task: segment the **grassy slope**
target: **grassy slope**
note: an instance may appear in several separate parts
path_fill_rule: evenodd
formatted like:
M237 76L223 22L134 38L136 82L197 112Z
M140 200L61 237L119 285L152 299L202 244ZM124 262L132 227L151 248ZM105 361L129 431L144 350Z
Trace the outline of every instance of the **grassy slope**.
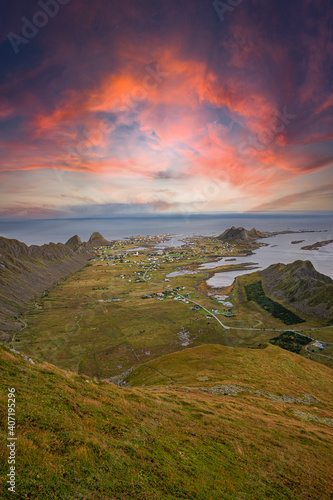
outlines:
M289 411L297 405L277 403L249 394L236 397L209 394L193 390L187 393L183 387L119 388L62 370L46 363L31 365L5 348L0 348L1 389L1 498L13 498L12 494L4 490L8 467L6 460L6 407L7 387L15 387L17 395L17 497L35 499L155 499L213 499L291 499L328 499L333 494L330 457L332 442L332 429L326 425L301 421ZM331 370L274 347L262 350L230 349L219 346L203 346L167 356L152 362L178 377L179 384L196 385L198 374L211 377L213 381L229 381L259 388L271 388L271 392L297 395L308 391L322 402L316 408L298 407L313 413L332 415L328 394L331 390Z
M298 397L305 392L311 393L315 391L320 399L327 400L327 394L333 394L333 387L332 370L312 362L298 355L269 344L265 349L255 349L235 348L218 345L203 345L160 357L137 368L127 379L131 385L153 385L157 384L196 387L209 387L219 383L225 383L246 385L277 394L290 394ZM208 376L209 381L201 382L197 379ZM159 373L163 373L164 377Z

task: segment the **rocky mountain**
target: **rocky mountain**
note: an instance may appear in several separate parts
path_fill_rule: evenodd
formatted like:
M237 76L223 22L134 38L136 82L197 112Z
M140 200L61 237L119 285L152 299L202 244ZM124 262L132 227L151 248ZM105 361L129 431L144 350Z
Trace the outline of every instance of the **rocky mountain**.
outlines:
M231 228L226 230L219 236L216 238L219 240L230 243L249 243L255 240L261 238L265 238L271 234L267 232L263 232L259 231L254 228L250 230L246 230L245 228L241 227L237 228L233 226Z
M65 244L75 252L80 253L90 251L94 248L102 246L107 246L111 244L111 242L107 240L98 232L94 232L89 238L88 242L83 242L78 235L75 235L68 240Z
M83 246L83 242L82 241L78 235L75 235L69 239L65 244L74 251L78 251Z
M88 241L89 244L93 247L106 246L110 245L111 242L107 240L98 232L94 232L90 237Z
M266 293L275 299L291 304L294 309L303 314L325 318L331 322L333 321L333 280L329 277L318 272L310 261L298 260L290 264L274 264L262 271L258 272L258 276L263 278L263 285Z

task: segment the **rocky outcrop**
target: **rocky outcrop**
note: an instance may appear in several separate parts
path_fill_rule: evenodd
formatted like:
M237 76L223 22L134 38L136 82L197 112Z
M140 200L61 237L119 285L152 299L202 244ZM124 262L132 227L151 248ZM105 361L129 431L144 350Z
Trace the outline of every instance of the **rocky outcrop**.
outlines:
M327 240L323 241L320 241L315 243L311 245L307 245L300 248L303 250L317 250L322 247L330 244L333 243L333 240Z

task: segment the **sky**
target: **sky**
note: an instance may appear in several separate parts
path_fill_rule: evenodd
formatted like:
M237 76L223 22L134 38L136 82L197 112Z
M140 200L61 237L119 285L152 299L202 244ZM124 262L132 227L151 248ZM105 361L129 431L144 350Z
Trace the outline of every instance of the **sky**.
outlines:
M332 210L333 171L333 4L328 0L158 0L93 0L46 0L1 2L0 16L0 218L104 217L125 214L151 213L260 212Z

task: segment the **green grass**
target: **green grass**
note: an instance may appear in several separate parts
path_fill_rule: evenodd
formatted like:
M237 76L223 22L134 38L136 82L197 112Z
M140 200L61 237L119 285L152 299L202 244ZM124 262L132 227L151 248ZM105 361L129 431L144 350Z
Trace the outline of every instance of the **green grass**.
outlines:
M276 318L281 320L284 324L288 325L292 325L301 323L306 322L296 314L277 302L268 297L263 290L261 281L256 282L245 286L246 295L248 301L254 301L267 311L268 311Z
M16 387L17 478L16 497L30 500L61 499L172 500L176 499L213 500L255 499L260 500L307 499L320 500L332 498L331 464L332 429L324 425L300 420L290 409L295 407L261 399L254 395L235 397L209 394L194 390L187 393L184 387L167 387L122 388L62 370L46 363L31 365L5 348L0 348L1 398L1 499L14 498L6 488L6 476L8 472L6 438L6 421L7 387ZM273 346L259 351L224 348L220 346L205 346L173 354L164 358L180 357L177 362L162 363L164 368L179 367L179 361L188 361L183 367L186 376L196 380L199 366L209 365L208 376L240 383L245 381L252 386L272 383L271 393L291 391L295 395L309 390L320 401L316 409L309 407L304 410L324 416L332 415L330 369ZM278 379L282 385L278 388L272 385ZM236 354L228 361L231 350Z

